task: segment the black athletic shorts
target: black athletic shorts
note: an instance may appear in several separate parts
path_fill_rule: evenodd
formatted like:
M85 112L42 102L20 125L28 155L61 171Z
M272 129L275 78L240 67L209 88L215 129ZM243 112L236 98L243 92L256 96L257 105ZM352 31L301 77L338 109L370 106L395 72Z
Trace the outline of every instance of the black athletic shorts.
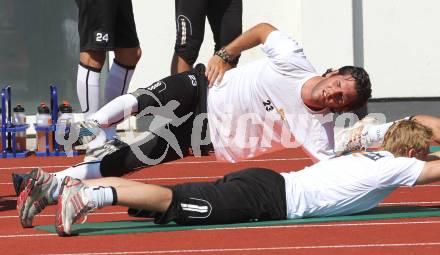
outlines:
M193 145L192 138L196 136L201 140L206 138L203 130L207 130L207 122L200 126L201 133L193 132L195 120L206 120L207 80L203 72L193 70L167 77L145 88L139 89L132 93L137 99L139 112L137 122L142 121L149 122L142 116L151 117L155 115L149 126L151 133L148 137L130 146L126 146L112 153L105 156L101 161L100 168L102 176L121 176L145 167L178 159L189 154L189 148ZM155 130L156 124L160 123L162 117L172 121L161 129ZM199 118L195 116L205 113L205 118ZM180 156L178 152L180 149ZM200 121L198 123L204 123Z
M135 25L131 0L76 0L79 9L78 28L80 39L80 52L91 50L113 50L117 48L130 48L139 47L139 41L138 39Z
M176 54L185 60L190 65L194 64L198 56L200 48L204 38L205 26L205 20L207 16L212 31L215 43L215 51L228 44L242 33L242 0L175 0L176 37L175 48ZM238 58L234 61L238 64Z
M155 215L155 222L159 224L165 224L172 221L182 225L222 224L255 221L278 220L284 220L287 216L285 186L284 178L280 174L268 169L258 168L251 168L229 174L214 182L201 182L189 183L171 186L172 192L172 201L166 213Z

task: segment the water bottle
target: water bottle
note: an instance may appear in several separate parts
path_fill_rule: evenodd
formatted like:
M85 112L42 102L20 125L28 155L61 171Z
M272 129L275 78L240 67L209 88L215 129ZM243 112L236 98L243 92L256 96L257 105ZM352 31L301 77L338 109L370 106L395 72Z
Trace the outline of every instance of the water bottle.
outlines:
M59 115L58 122L61 123L65 124L68 127L72 123L73 119L73 111L72 107L68 101L63 101L63 103L59 105Z
M48 129L48 133L49 151L53 151L53 131L48 128L52 125L52 121L49 108L43 101L37 108L36 123L37 127L43 128L47 128ZM45 129L40 129L42 130L37 131L37 151L40 152L46 152L46 134Z
M17 106L13 108L13 114L12 123L14 126L21 125L25 125L26 123L26 117L25 110L23 106L19 104L17 104ZM21 131L23 132L17 132L16 135L16 149L19 153L26 150L26 131Z
M57 128L63 127L67 129L66 130L64 137L65 140L68 140L69 136L69 132L68 131L72 122L73 122L73 111L72 107L68 101L63 101L63 103L59 105L59 115L58 119ZM64 150L63 146L60 145L60 150Z

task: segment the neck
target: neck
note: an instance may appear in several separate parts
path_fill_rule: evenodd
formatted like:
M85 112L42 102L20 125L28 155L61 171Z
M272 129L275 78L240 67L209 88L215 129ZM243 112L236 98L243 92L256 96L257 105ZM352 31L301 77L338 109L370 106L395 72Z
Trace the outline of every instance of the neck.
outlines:
M301 97L303 101L304 104L309 108L315 111L321 110L324 109L321 105L316 102L312 97L312 93L314 89L320 81L324 79L324 77L316 76L307 81L304 85L301 90Z

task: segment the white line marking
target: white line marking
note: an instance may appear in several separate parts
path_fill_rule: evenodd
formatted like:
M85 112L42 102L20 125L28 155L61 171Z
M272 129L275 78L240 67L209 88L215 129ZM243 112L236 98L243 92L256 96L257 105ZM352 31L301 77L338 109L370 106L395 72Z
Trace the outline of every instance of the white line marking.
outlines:
M428 242L426 243L401 243L367 244L355 244L329 245L307 246L297 246L275 247L260 247L240 248L218 249L204 249L182 250L160 250L129 252L130 251L122 252L114 252L92 253L62 253L65 255L101 255L132 254L158 254L175 253L179 254L184 253L205 253L209 254L214 252L223 253L233 252L266 251L295 250L303 250L330 249L341 249L366 248L389 247L406 247L429 246L439 246L440 242ZM52 255L62 255L60 254L49 254Z
M95 212L88 215L114 215L127 214L127 211L122 211L124 212L109 212L105 213ZM0 216L0 220L1 219L18 218L18 215L11 215L9 216ZM55 214L40 214L35 217L55 217Z
M222 176L185 176L183 177L166 177L148 178L123 178L125 179L137 181L153 181L172 180L185 180L204 179L216 179L224 177ZM12 185L12 183L0 183L0 185Z
M300 158L285 158L263 159L249 159L240 161L234 164L240 163L253 162L260 162L281 161L295 161L310 160L310 158L308 157L302 157ZM233 163L222 161L211 160L207 160L205 161L188 161L180 162L178 161L163 163L163 165L172 165L193 164L206 164L204 163L210 164L214 163L215 164L231 164ZM23 169L32 169L37 167L37 166L27 166L23 167L1 167L0 170L4 170ZM68 168L75 164L71 164L73 165L59 166L39 166L38 167L47 168ZM77 162L80 163L82 162Z
M47 233L49 234L31 234L15 235L0 235L0 238L11 238L28 237L40 237L53 236L57 236L57 234Z

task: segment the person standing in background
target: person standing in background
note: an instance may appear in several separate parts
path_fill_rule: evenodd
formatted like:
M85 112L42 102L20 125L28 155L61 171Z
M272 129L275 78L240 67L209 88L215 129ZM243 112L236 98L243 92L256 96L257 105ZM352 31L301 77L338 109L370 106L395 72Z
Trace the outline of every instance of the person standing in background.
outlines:
M208 18L213 34L215 45L214 49L217 54L221 54L222 47L228 44L242 33L242 17L243 7L242 0L175 0L176 39L174 49L175 49L171 65L171 74L175 74L191 70L198 57L199 51L204 38L205 26L205 19ZM228 63L229 69L237 65L239 59L238 57Z
M131 0L75 0L79 9L78 28L80 40L80 62L78 66L77 79L77 92L82 111L86 118L97 111L103 105L109 102L113 99L126 93L135 68L141 56L141 50L136 30ZM99 96L99 85L102 68L105 62L108 51L113 51L115 55L112 65L105 83L105 101L100 103ZM115 124L111 127L106 129L104 134L100 135L101 139L98 139L95 146L100 146L107 140L112 139L116 134Z

